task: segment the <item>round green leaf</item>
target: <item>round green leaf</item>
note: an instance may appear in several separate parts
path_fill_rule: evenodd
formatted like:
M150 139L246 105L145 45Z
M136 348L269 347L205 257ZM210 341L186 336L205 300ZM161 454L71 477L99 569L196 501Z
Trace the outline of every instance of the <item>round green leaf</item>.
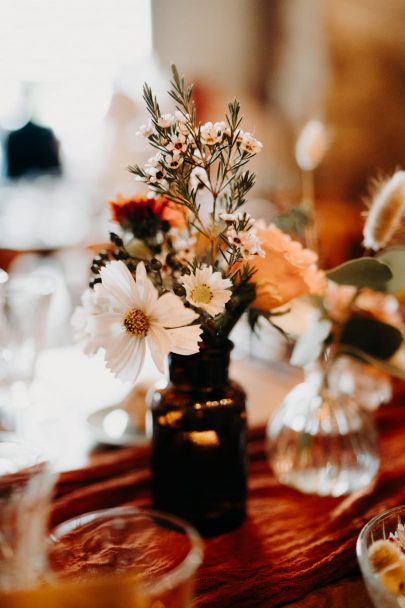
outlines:
M369 288L378 291L385 291L386 284L392 279L393 275L391 269L385 262L375 258L365 257L352 260L341 265L331 270L327 274L327 278L341 285L350 285L359 288Z

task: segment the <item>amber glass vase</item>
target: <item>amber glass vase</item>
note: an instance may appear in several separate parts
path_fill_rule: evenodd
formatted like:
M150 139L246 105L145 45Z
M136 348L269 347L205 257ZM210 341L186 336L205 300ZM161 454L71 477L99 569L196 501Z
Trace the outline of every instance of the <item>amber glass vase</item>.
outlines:
M246 397L242 388L228 377L230 354L233 345L229 341L220 348L202 347L199 353L189 356L171 354L169 360L169 381L166 387L155 391L150 400L153 424L152 447L153 498L155 508L175 514L189 521L205 536L215 535L229 530L239 525L245 517L246 491Z

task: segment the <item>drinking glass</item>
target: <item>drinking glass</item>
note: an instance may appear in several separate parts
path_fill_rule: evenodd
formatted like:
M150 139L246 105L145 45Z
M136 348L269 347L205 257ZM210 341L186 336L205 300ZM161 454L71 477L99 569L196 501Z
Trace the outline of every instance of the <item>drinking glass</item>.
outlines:
M2 271L0 277L0 387L2 391L3 426L8 430L16 431L20 436L25 434L24 422L26 409L30 404L30 387L34 377L37 355L44 342L47 316L53 291L53 283L49 278L45 279L32 273L8 274Z
M49 504L54 480L54 474L48 459L35 444L22 440L10 433L0 433L0 591L7 591L29 588L37 583L45 568L46 560L46 530Z
M383 512L371 519L362 529L357 540L356 551L359 564L369 594L376 608L405 608L405 597L403 593L399 596L393 594L383 585L369 557L369 550L371 545L376 541L389 539L390 535L396 532L398 524L405 525L405 504Z
M190 525L176 517L151 510L132 507L121 507L89 513L61 524L50 535L48 550L48 559L50 571L56 579L86 581L113 574L123 575L128 574L132 576L140 598L145 606L165 606L165 608L185 608L191 605L193 584L195 572L201 562L203 554L202 542L198 534Z

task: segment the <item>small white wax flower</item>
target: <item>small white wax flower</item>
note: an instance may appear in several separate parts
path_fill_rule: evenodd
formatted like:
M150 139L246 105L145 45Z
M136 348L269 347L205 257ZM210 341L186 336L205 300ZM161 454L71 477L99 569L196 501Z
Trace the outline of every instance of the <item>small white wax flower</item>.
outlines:
M106 366L123 381L136 381L143 365L147 345L157 368L163 373L165 356L170 352L186 355L195 354L199 349L198 342L202 331L199 325L190 325L198 316L194 311L185 307L181 299L172 293L166 293L159 297L156 289L147 275L143 262L138 263L136 271L136 282L123 261L112 261L101 269L100 275L102 280L103 293L109 304L109 311L91 315L88 321L89 329L97 344L105 349Z
M176 153L172 154L174 155L166 155L164 161L167 166L172 170L176 170L182 165L183 161L183 157L180 155Z
M186 290L186 299L193 305L204 310L214 317L224 311L225 305L231 297L231 292L229 288L233 285L230 279L223 279L220 272L214 272L211 266L204 265L200 268L197 268L193 274L183 276L181 281Z
M138 131L136 133L137 136L142 136L147 138L155 134L156 134L155 126L154 126L153 122L150 118L146 124L140 126Z
M252 136L249 132L246 132L239 136L238 136L237 140L242 150L250 154L256 154L260 152L263 148L263 144L258 140Z
M326 152L329 143L326 129L323 123L318 120L310 120L304 127L299 135L296 143L295 154L297 164L303 171L312 171L320 164Z
M234 227L230 226L226 232L226 236L230 244L238 248L243 258L247 258L254 255L259 255L260 257L264 257L265 253L261 246L261 241L254 228L247 230L242 230L236 231Z
M166 172L164 168L161 163L164 161L163 155L159 152L157 154L149 158L144 168L146 174L146 178L147 182L152 184L156 183L160 183L164 180Z
M185 135L184 135L180 134L172 136L168 145L167 146L167 150L171 151L178 154L185 152L187 148L188 143Z
M148 166L150 167L145 167L146 178L148 182L152 184L157 183L162 183L165 178L165 172L163 168L159 166Z
M188 114L184 114L178 110L176 110L175 113L175 118L177 122L176 128L178 132L182 135L187 136L189 136L190 132L188 124L190 123L190 117Z
M175 116L169 113L159 117L157 123L159 127L164 128L168 128L172 126L175 122Z
M193 190L203 189L205 187L209 187L209 182L207 172L201 167L195 167L192 171L190 175L190 179L189 183L191 192Z
M210 146L214 145L221 142L224 134L224 130L226 127L225 123L221 122L217 122L213 124L212 122L208 122L200 127L200 137L203 144Z
M236 212L234 213L221 213L219 216L224 222L229 223L237 223L243 220L249 221L251 218L250 214L246 212Z
M405 171L397 171L392 177L380 184L372 200L363 231L363 243L365 247L376 251L386 246L398 227L405 210Z
M163 155L160 151L153 156L149 158L145 164L145 167L160 167L163 159Z

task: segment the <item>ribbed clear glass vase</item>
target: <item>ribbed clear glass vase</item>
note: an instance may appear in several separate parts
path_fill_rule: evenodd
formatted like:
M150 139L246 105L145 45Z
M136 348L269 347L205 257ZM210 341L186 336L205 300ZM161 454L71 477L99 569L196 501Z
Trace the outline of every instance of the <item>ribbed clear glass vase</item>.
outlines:
M274 473L281 483L295 488L302 492L324 496L339 496L350 493L367 485L374 477L379 467L378 439L371 413L360 408L355 400L349 396L330 389L325 381L324 371L318 367L306 377L305 382L295 387L288 395L270 420L267 427L268 457Z

